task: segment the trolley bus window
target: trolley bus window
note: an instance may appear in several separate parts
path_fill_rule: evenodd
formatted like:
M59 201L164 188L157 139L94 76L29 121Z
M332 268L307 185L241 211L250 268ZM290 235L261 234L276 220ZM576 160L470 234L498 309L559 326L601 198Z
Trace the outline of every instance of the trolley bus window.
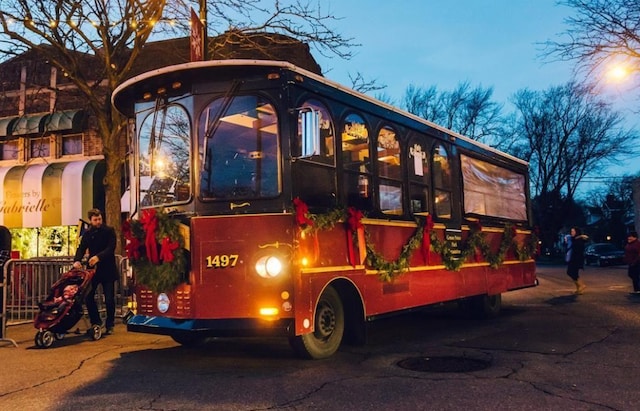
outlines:
M139 148L140 186L141 207L159 206L179 202L188 201L191 195L189 157L190 151L190 121L187 111L182 107L174 104L161 106L157 104L155 110L147 116L141 124L139 138L140 144Z
M465 213L497 217L523 221L527 220L525 185L525 176L487 162L460 155L463 180L464 206Z
M399 215L403 215L402 179L400 156L400 147L395 130L388 126L385 126L380 129L377 139L377 154L378 176L380 177L379 194L379 208L384 214Z
M278 128L277 117L274 107L261 97L251 95L233 97L223 110L225 103L224 98L215 99L202 111L199 123L199 142L206 141L207 146L202 148L200 159L206 163L201 165L200 187L202 199L232 200L265 197L273 197L279 194ZM207 130L213 130L212 136L203 137ZM213 127L210 123L216 121L220 122Z
M451 198L451 186L452 182L451 171L451 163L447 151L443 145L437 145L434 149L432 158L435 198L434 197L435 207L435 213L437 217L444 218L451 218L452 209Z
M303 158L311 161L334 165L334 127L332 119L328 112L327 108L323 104L316 100L307 100L301 107L299 117L299 125L297 138L292 145L292 156L295 158Z
M347 201L349 206L353 206L360 209L367 210L372 209L371 196L371 186L369 138L369 131L362 117L358 114L352 113L345 118L342 134L342 151L343 165L346 175L345 181L347 193Z
M413 137L409 142L407 166L409 173L411 212L415 214L424 214L429 212L429 195L430 175L428 150L425 142L419 138Z
M299 197L309 204L312 210L316 212L323 212L330 208L335 207L337 198L336 191L335 148L334 123L325 105L318 101L311 99L302 104L298 120L298 133L292 142L291 155L296 160L292 162L292 174L294 197ZM307 143L313 136L315 143L311 145L315 148L311 153L305 147L311 146ZM314 120L313 131L308 127L310 118Z

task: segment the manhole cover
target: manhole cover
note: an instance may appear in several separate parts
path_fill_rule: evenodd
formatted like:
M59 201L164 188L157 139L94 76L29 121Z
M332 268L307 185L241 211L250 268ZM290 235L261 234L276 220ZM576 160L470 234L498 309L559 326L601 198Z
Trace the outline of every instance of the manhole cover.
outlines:
M455 373L479 371L490 367L490 361L465 357L445 356L441 357L416 357L404 359L398 362L398 366L402 368L414 371L441 373Z

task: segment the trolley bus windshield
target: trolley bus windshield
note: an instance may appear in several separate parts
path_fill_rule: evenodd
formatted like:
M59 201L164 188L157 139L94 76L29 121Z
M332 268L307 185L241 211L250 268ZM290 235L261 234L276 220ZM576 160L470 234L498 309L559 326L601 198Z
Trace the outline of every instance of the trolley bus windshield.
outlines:
M278 130L277 117L273 106L259 96L236 96L225 104L225 98L216 99L206 106L200 117L198 134L201 151L201 173L200 177L201 197L206 200L230 200L267 197L273 197L279 194L278 147ZM211 130L211 135L206 134Z
M185 201L189 199L191 194L190 183L190 123L188 113L181 105L161 105L156 102L156 109L147 115L140 126L139 143L140 147L139 158L141 198L140 203L142 207L159 206Z

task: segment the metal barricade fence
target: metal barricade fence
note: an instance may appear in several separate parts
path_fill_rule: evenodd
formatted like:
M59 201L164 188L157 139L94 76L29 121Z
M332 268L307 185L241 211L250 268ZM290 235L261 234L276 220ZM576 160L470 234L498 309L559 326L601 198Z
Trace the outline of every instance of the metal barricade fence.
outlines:
M3 249L0 253L0 323L0 342L9 342L17 347L17 343L13 340L5 337L6 333L6 329L7 317L6 312L7 290L7 277L8 279L6 268L8 267L4 264L9 260L9 252Z
M40 258L20 260L11 259L4 266L6 295L3 313L7 326L32 322L39 311L38 303L43 301L48 297L52 286L63 274L72 269L73 261L72 257L63 257L59 258ZM129 291L127 287L130 276L127 259L117 256L117 261L119 269L119 281L115 283L116 305L116 316L124 316L128 311ZM100 311L104 312L104 298L99 287L96 297Z

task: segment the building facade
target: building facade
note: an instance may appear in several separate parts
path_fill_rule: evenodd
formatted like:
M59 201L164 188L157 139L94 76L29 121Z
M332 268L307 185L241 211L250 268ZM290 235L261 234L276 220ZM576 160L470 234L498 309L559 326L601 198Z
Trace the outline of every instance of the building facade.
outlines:
M39 55L34 49L0 64L0 187L0 226L6 226L12 232L12 247L21 258L67 255L73 254L77 243L78 228L88 209L95 207L104 209L105 195L102 183L105 173L102 138L97 133L93 114L76 87L67 77ZM310 53L307 45L286 36L263 33L242 33L231 31L209 40L208 46L210 59L259 59L286 60L320 75L320 67ZM188 62L190 57L189 37L147 43L143 49L128 77L164 66ZM79 54L77 58L82 60L88 78L98 79L99 72L92 75L93 68L100 67L94 55ZM96 93L105 92L105 101L109 98L102 87L95 87ZM126 152L126 147L122 147L122 157ZM127 184L123 181L123 194Z

